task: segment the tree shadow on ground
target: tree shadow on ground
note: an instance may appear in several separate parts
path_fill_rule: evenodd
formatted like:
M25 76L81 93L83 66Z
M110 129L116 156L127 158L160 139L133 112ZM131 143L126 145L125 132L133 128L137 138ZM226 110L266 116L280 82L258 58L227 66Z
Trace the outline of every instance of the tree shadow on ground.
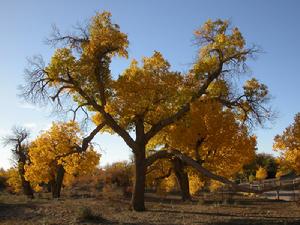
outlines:
M0 203L0 224L7 224L5 223L11 224L15 221L36 221L39 225L40 223L41 222L37 222L43 219L45 215L37 210L39 209L38 205L25 203L20 203L14 204L10 203L8 204L4 203ZM75 224L85 224L114 225L118 225L121 223L118 221L114 221L103 218L101 215L95 215L93 217L81 220L77 220ZM128 223L124 222L123 225L154 225L156 224L148 223L139 223L141 222L133 223ZM51 222L48 218L47 221ZM55 223L49 223L52 224L57 224Z
M145 196L145 202L159 203L170 204L181 204L179 205L186 204L190 204L194 203L199 201L197 200L195 200L183 201L180 196L174 195L170 195L162 197L152 193L147 193Z
M145 196L145 201L148 202L154 202L169 204L191 204L200 202L205 205L209 205L219 203L217 204L234 205L232 204L239 205L246 205L244 206L253 205L270 205L270 203L288 204L288 202L282 200L262 199L264 198L259 199L257 198L253 199L249 198L250 199L236 198L225 198L227 197L220 198L208 197L210 198L201 197L197 197L192 200L188 201L182 201L180 195L176 195L172 194L165 196L159 196L154 193L146 193ZM228 203L228 202L232 202L233 203ZM130 200L129 197L128 200Z
M114 221L108 220L100 216L96 216L93 218L87 219L79 221L78 223L81 224L93 224L110 225L121 225L119 224L126 225L157 225L153 223L141 222L134 223L130 222L126 222ZM169 224L161 224L160 222L160 225L171 225Z
M229 214L223 213L207 212L197 212L189 211L173 210L156 209L150 209L147 211L152 212L166 213L177 214L194 215L213 216L212 217L218 216L229 217L238 217L240 216Z
M37 208L38 207L33 204L23 203L11 204L13 203L8 204L4 203L0 203L0 222L4 220L12 220L16 218L17 217L26 220L34 217L39 215L39 214L36 210Z
M175 210L155 209L151 209L147 211L153 212L178 214L191 215L199 215L215 217L227 217L231 218L236 217L237 219L235 220L239 221L240 220L245 222L245 224L253 224L251 223L246 223L250 220L252 220L251 218L247 219L241 218L241 216L228 213L212 212L201 212L185 211ZM270 223L271 220L271 222L276 221L284 221L282 222L289 221L294 222L294 221L298 222L294 224L300 225L300 217L279 217L281 218L268 216L258 215L256 215L254 216L258 218L257 220L261 222L264 222L264 220L268 222L267 224L269 225L274 223ZM251 221L254 222L256 221Z

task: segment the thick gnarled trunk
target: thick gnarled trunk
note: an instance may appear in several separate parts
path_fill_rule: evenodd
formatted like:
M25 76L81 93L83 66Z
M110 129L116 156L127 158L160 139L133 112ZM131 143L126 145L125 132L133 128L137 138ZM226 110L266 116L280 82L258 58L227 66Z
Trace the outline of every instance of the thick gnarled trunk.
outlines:
M189 187L189 181L187 172L185 172L184 168L185 168L184 164L179 158L175 157L172 161L173 167L181 192L181 196L183 201L187 201L192 199L191 198Z
M23 191L23 192L28 198L33 199L34 197L32 188L30 182L26 180L24 175L25 175L24 163L22 162L23 163L19 163L18 170L19 170L19 174L21 179L21 183Z
M65 171L62 165L59 165L57 171L57 173L55 179L51 181L51 187L52 197L54 198L58 198L60 197L62 185Z
M31 188L30 182L26 181L24 177L22 180L23 193L29 198L32 199L34 198L33 191L32 186Z
M132 200L132 206L133 210L138 211L144 211L145 209L144 197L145 187L146 174L145 161L145 146L139 146L139 148L135 150L134 156L135 164L135 178L133 191Z

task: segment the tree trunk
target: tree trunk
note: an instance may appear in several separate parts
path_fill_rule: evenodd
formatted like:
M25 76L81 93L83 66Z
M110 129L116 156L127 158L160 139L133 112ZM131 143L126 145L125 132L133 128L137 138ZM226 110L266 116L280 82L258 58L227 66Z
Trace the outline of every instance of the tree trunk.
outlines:
M52 198L58 198L57 195L57 189L56 180L55 179L51 181L50 180L51 188Z
M50 182L46 184L47 192L50 193L51 191L51 182Z
M63 181L65 171L62 165L59 165L57 171L56 178L51 182L51 186L52 196L54 198L59 198L61 193L61 189Z
M184 164L179 158L175 157L172 161L174 170L181 192L182 200L184 201L191 200L191 197L189 187L189 182L188 175L184 170Z
M30 182L29 182L24 179L25 180L21 182L23 183L22 186L23 184L24 193L27 197L33 199L34 197L32 188L30 184Z
M21 183L23 191L23 192L28 198L33 199L34 197L32 188L29 181L26 180L24 176L25 174L24 163L19 163L18 167L19 173L21 179Z
M140 146L135 152L134 156L135 164L135 176L134 187L132 197L132 206L133 210L138 211L145 211L144 195L145 189L145 181L146 177L145 164L145 146Z

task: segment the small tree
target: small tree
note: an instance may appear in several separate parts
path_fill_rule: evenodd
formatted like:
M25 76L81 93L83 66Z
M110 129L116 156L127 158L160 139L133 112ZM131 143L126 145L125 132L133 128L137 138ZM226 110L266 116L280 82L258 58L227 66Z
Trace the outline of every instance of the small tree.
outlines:
M295 116L293 124L292 124L286 128L284 132L280 135L275 136L274 141L273 149L276 151L280 152L280 163L283 167L291 169L295 171L296 171L296 173L300 174L300 113L297 113Z
M96 153L91 145L84 151L79 151L76 147L82 143L82 139L80 135L80 130L78 124L72 121L64 123L61 122L53 123L51 128L41 134L30 144L29 153L31 164L25 166L26 172L25 177L32 182L37 183L50 183L53 198L59 198L65 174L72 175L80 173L88 173L93 171L99 162L99 154Z
M25 167L31 163L29 158L28 151L28 142L29 132L27 129L20 127L13 127L12 132L12 134L7 136L3 138L3 142L6 147L7 145L12 146L11 150L13 154L13 156L16 162L16 165L19 176L21 180L21 184L23 192L28 198L33 198L33 191L30 183L25 177Z
M19 193L23 191L23 193L24 193L22 185L22 182L18 169L13 167L6 171L6 175L7 179L6 182L8 191L11 193Z

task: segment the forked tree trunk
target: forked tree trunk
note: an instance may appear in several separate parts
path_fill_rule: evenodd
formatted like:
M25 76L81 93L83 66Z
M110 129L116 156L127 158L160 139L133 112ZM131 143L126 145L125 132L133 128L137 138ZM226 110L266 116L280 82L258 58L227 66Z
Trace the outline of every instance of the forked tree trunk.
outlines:
M52 182L51 180L51 185L52 197L54 198L58 198L60 197L62 185L65 171L62 165L59 165L58 167L56 176L54 180Z
M19 163L18 170L19 170L19 174L21 179L21 183L23 191L23 192L28 198L33 199L34 197L32 188L29 181L26 180L24 176L25 174L24 163Z
M189 182L188 175L184 170L184 164L179 158L175 157L172 161L174 170L181 192L181 196L183 201L187 201L192 199L191 198L189 187Z
M146 172L145 163L145 146L140 146L135 152L134 156L135 164L135 178L133 190L132 199L132 206L133 210L138 211L144 211L145 209L144 197L145 187Z

